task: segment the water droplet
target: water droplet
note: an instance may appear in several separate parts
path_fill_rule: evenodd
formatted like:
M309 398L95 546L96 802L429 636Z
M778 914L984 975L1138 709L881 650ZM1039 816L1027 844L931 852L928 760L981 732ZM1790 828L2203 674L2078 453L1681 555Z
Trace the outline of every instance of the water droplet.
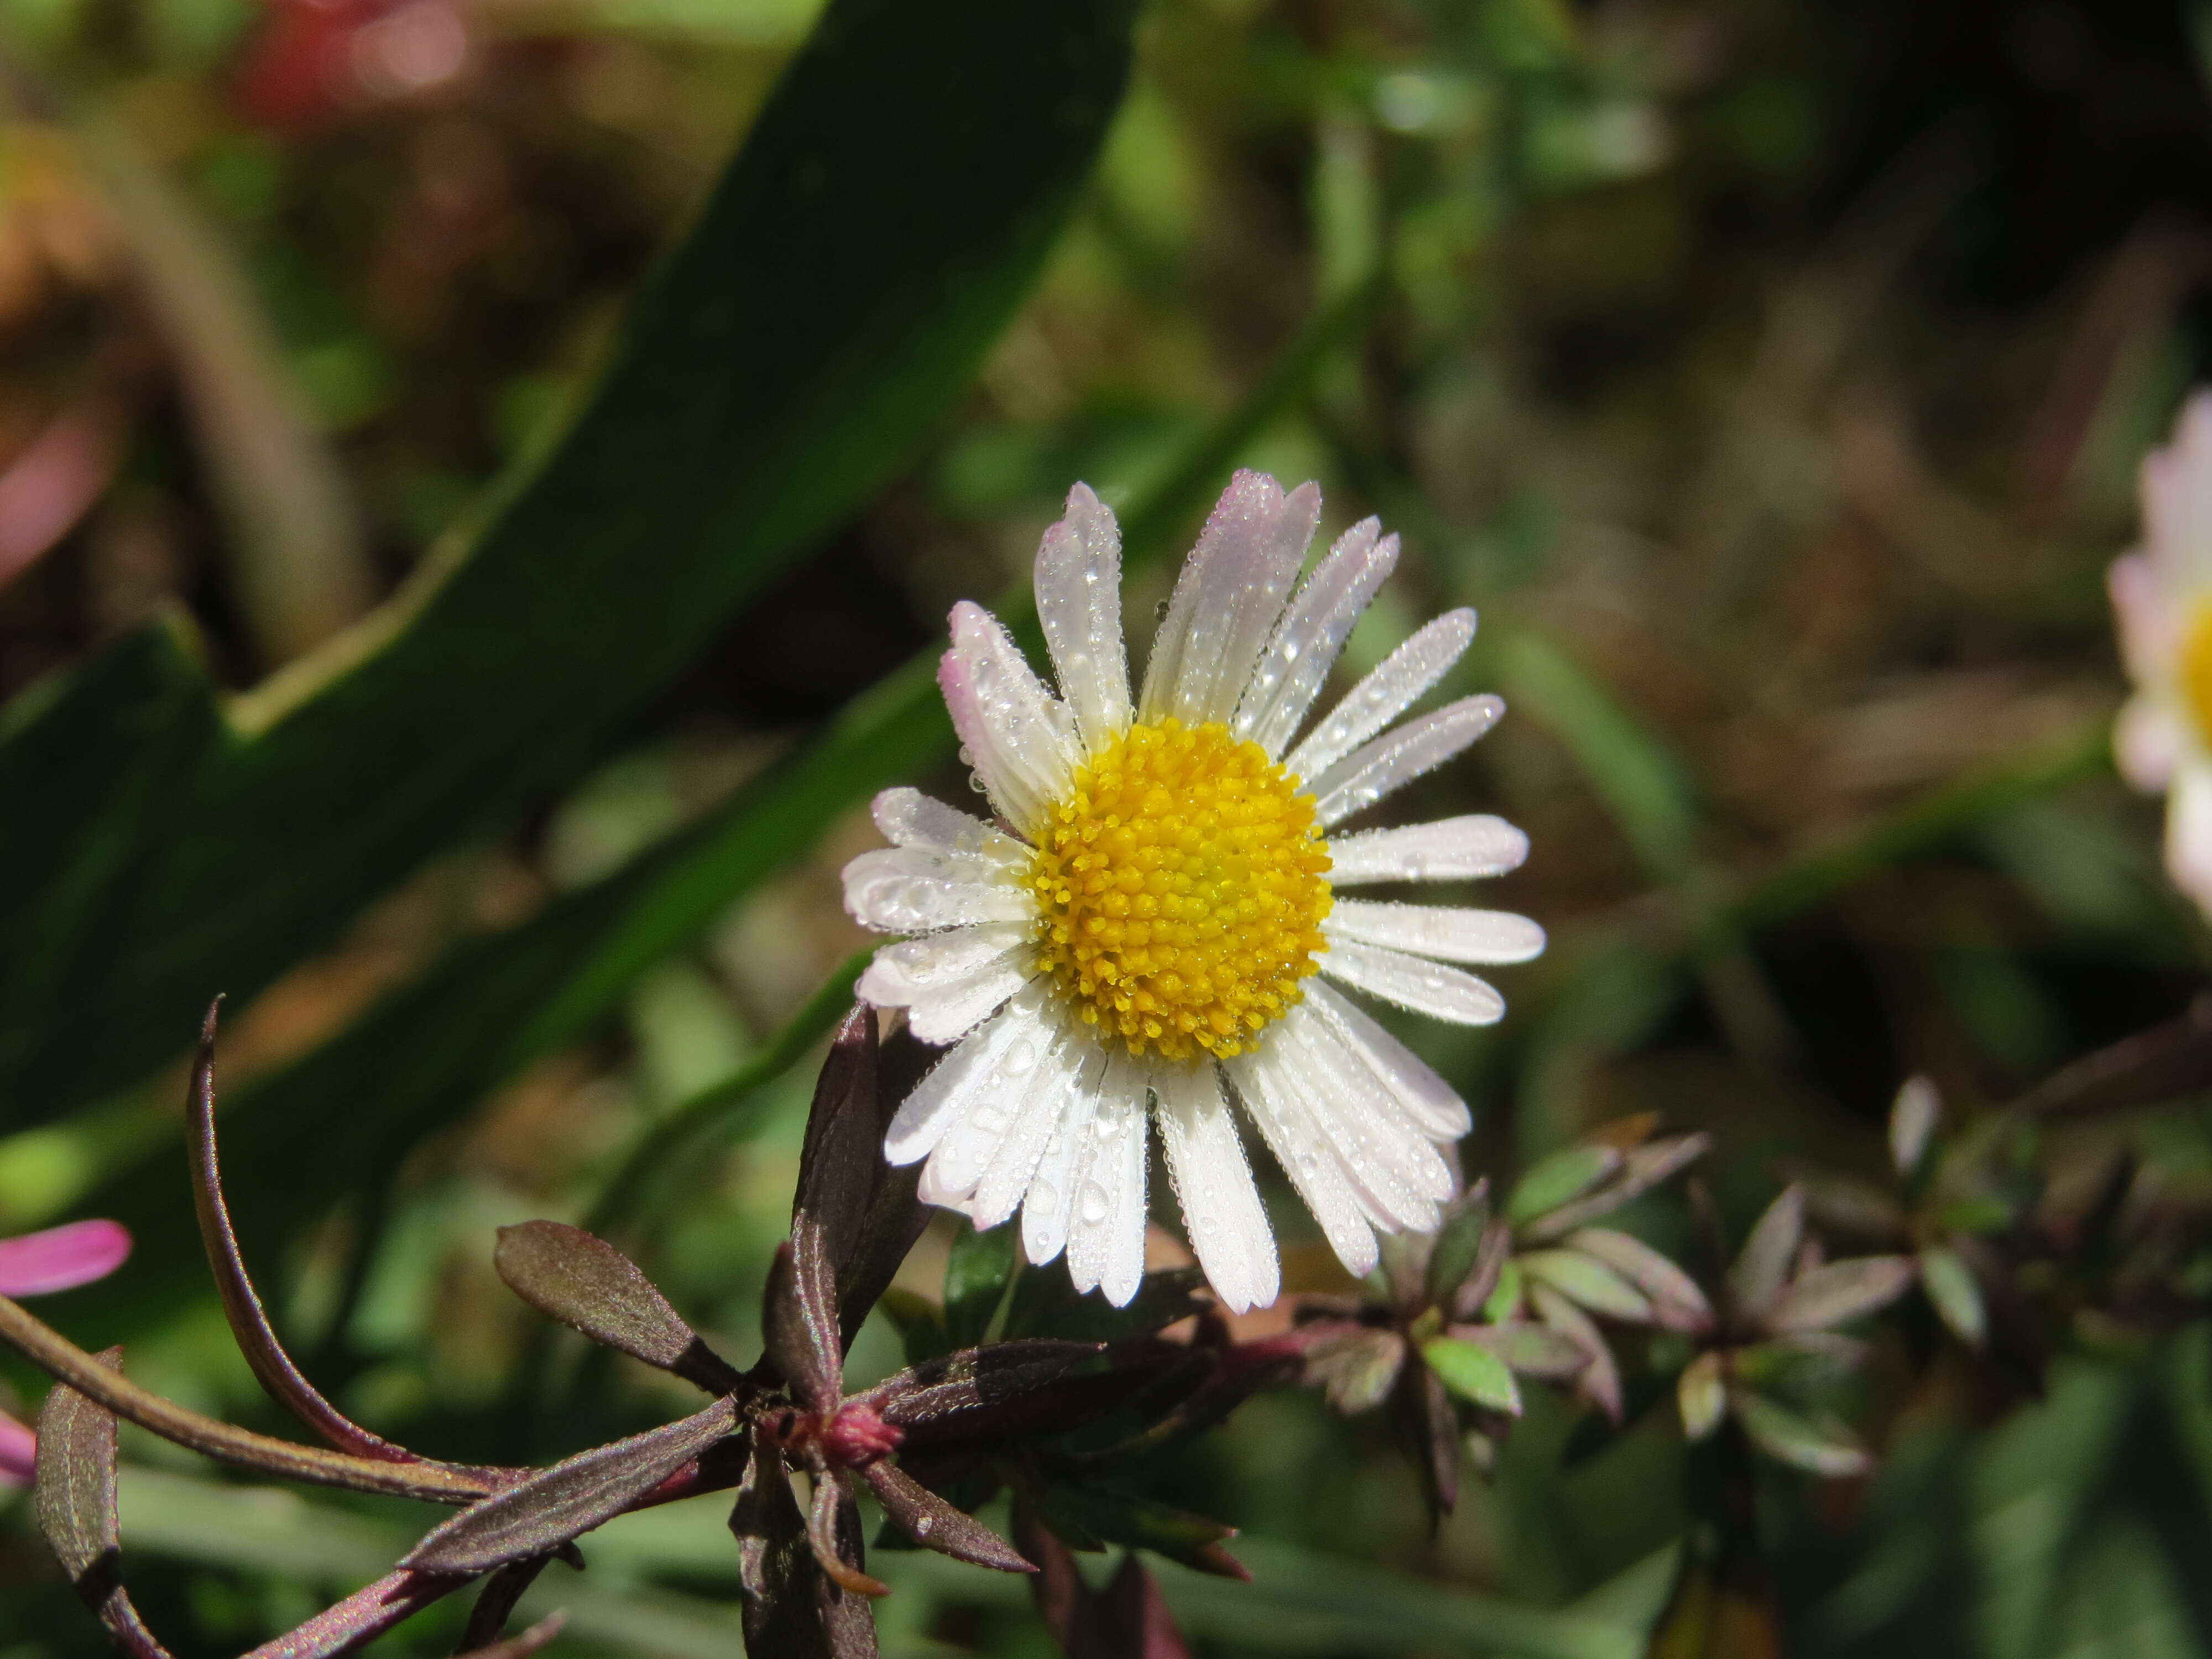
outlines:
M975 761L975 757L969 745L963 744L957 750L957 759L962 765L973 767Z
M1103 1184L1092 1179L1085 1182L1080 1194L1079 1213L1085 1224L1095 1226L1104 1221L1109 1211L1110 1196Z
M975 793L981 794L988 793L988 787L978 774L971 772L969 778L969 787Z
M1037 1055L1036 1046L1030 1039L1023 1038L1015 1042L1009 1049L1002 1063L1002 1070L1007 1074L1020 1075L1028 1073L1036 1064Z
M1049 1217L1057 1213L1060 1205L1060 1195L1052 1183L1041 1179L1036 1182L1028 1200L1029 1206L1042 1217Z

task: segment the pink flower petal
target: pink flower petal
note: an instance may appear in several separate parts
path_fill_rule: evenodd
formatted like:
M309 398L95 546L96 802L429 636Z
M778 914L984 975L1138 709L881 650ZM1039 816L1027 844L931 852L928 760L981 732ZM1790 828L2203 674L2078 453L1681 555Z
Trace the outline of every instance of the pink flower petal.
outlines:
M0 1241L0 1294L20 1297L56 1292L93 1282L113 1272L130 1255L131 1236L119 1223L95 1218Z
M2169 673L2182 645L2186 599L2162 590L2157 572L2144 556L2136 552L2115 561L2107 572L2107 588L2114 609L2122 654L2130 676L2139 686L2154 684Z
M34 1477L36 1442L32 1431L5 1413L0 1413L0 1488L29 1484Z

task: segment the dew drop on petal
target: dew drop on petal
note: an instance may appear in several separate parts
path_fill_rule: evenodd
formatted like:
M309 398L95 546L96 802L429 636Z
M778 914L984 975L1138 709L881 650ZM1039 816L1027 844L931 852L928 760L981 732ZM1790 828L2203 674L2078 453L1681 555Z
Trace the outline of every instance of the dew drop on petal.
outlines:
M1028 1200L1029 1206L1040 1216L1048 1217L1056 1213L1060 1206L1060 1199L1057 1190L1049 1182L1038 1181Z
M1110 1197L1103 1185L1094 1180L1085 1182L1079 1200L1079 1213L1085 1224L1094 1226L1104 1221L1110 1209Z

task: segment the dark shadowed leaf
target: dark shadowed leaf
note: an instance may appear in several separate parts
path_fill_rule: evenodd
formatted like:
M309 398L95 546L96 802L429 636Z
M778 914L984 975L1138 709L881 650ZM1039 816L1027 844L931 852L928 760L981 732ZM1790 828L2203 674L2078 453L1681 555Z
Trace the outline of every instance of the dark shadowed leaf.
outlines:
M1780 1334L1821 1331L1870 1314L1898 1298L1912 1285L1917 1271L1914 1259L1908 1256L1879 1256L1851 1259L1814 1268L1790 1283L1769 1307L1762 1322L1766 1329Z
M1066 1544L1042 1523L1026 1505L1016 1504L1015 1526L1024 1551L1040 1569L1030 1582L1038 1613L1069 1659L1189 1659L1189 1651L1142 1564L1133 1553L1127 1557L1104 1593L1093 1592L1084 1579Z
M955 1235L948 1259L944 1291L945 1317L948 1336L957 1346L966 1346L981 1343L1013 1278L1021 1268L1018 1225L1011 1222L981 1233L963 1222Z
M764 1289L762 1315L766 1356L809 1408L820 1413L835 1410L842 1396L842 1350L836 1304L833 1278L819 1232L810 1228L799 1231L793 1241L780 1247Z
M734 1431L738 1415L734 1400L725 1397L688 1419L576 1455L471 1506L428 1534L403 1562L405 1566L429 1571L474 1573L549 1552L610 1519Z
M1102 1297L1076 1291L1067 1273L1057 1264L1024 1269L1018 1281L1005 1334L1096 1343L1122 1342L1151 1334L1206 1307L1200 1294L1205 1284L1203 1270L1196 1267L1167 1269L1147 1273L1128 1305L1116 1309Z
M1579 1346L1589 1360L1576 1379L1577 1395L1598 1407L1613 1423L1620 1423L1624 1413L1624 1393L1619 1365L1598 1328L1582 1309L1547 1285L1532 1285L1528 1301L1543 1324Z
M554 1557L540 1554L507 1564L487 1577L471 1610L469 1619L455 1651L458 1656L496 1647L516 1605Z
M525 1302L599 1343L684 1377L712 1394L733 1393L742 1381L736 1370L706 1346L640 1269L619 1251L586 1231L565 1224L540 1219L499 1229L493 1264L502 1280Z
M849 1472L842 1468L817 1467L814 1472L812 1500L807 1520L808 1540L818 1569L835 1587L852 1597L871 1599L889 1594L889 1587L863 1571L858 1511L851 1488Z
M1442 1380L1425 1365L1404 1366L1390 1401L1390 1423L1395 1440L1420 1485L1432 1530L1455 1509L1459 1486L1461 1419Z
M878 1461L860 1470L876 1493L888 1516L919 1543L957 1559L1001 1571L1021 1572L1034 1571L1033 1565L989 1528L943 1498L888 1462Z
M928 1224L930 1212L916 1197L921 1165L890 1166L880 1154L884 1136L898 1106L940 1054L902 1029L880 1045L876 1095L866 1151L872 1164L872 1183L859 1236L836 1272L843 1342L848 1349L866 1317L890 1285L902 1263Z
M933 1438L1006 1432L1016 1425L1029 1426L1034 1419L1027 1408L1038 1395L1103 1352L1098 1344L1040 1340L1025 1340L957 1352L908 1369L871 1389L866 1397L887 1423Z
M1222 1577L1248 1581L1251 1575L1222 1546L1237 1534L1237 1528L1160 1503L1094 1486L1055 1484L1038 1501L1045 1521L1064 1534L1147 1549L1199 1571Z
M1437 1231L1426 1263L1425 1285L1427 1298L1431 1305L1449 1308L1475 1269L1490 1219L1487 1181L1479 1181L1448 1209Z
M838 1027L819 1073L807 1121L793 1207L793 1226L807 1222L820 1230L827 1261L840 1273L859 1247L882 1158L882 1074L875 1010L857 1002Z
M738 1547L744 1643L750 1659L867 1659L876 1652L872 1617L866 1597L848 1596L821 1573L781 1454L769 1448L754 1448L728 1524Z
M50 1389L38 1421L35 1499L39 1526L79 1595L123 1648L136 1659L167 1659L164 1651L137 1614L122 1583L116 1500L117 1422L111 1412L58 1382ZM119 1370L122 1350L113 1347L99 1355L100 1364Z
M2015 1103L2014 1109L2030 1115L2064 1117L2127 1110L2169 1100L2212 1087L2212 999L2200 998L2182 1018L2131 1036L2064 1067Z

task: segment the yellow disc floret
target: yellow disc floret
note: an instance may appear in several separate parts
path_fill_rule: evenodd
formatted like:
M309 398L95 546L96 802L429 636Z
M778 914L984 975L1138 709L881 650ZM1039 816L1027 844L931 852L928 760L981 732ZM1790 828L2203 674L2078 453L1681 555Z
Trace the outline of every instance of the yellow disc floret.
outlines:
M1256 743L1236 740L1220 723L1188 727L1173 718L1133 726L1078 771L1069 796L1055 805L1035 857L1031 879L1040 910L1041 971L1050 975L1082 1018L1139 1054L1154 1052L1172 1060L1235 1055L1303 996L1298 981L1314 971L1332 898L1326 874L1332 862L1314 820L1315 803Z
M2212 745L2212 602L2201 601L2197 605L2180 650L2178 665L2179 686L2197 722L2201 740Z

